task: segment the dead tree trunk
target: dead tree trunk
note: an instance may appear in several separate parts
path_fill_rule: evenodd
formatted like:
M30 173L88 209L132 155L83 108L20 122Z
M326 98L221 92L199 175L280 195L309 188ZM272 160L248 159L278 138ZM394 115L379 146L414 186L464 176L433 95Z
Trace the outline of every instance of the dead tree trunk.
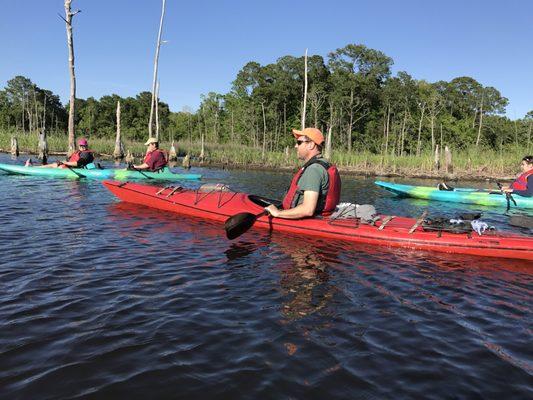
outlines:
M41 129L46 129L46 103L47 97L45 93L43 103L43 111L42 124Z
M354 95L354 90L352 89L350 93L349 112L349 120L347 132L347 148L348 152L351 152L352 148L352 133L353 121L353 117L354 109L353 111Z
M445 153L444 151L445 157L445 170L447 174L452 174L453 172L452 158L452 154L448 146L445 146Z
M150 114L148 132L149 130L149 137L152 137L153 117L155 108L156 94L156 86L158 71L158 62L162 31L163 24L165 12L165 6L166 0L162 0L162 9L159 29L154 62L152 92L151 107Z
M390 107L391 109L390 104L388 105L387 114L386 126L385 137L385 145L384 154L387 155L388 151L389 134L390 128L390 116L391 112Z
M126 163L130 164L135 162L135 158L131 152L132 151L128 150L125 159Z
M46 131L42 130L39 134L38 150L38 157L41 161L44 166L47 162L48 152L48 148L46 135Z
M439 146L437 143L435 147L434 158L434 165L436 170L439 170L440 168L440 157Z
M202 133L201 136L201 149L199 159L200 157L200 162L204 163L203 162L205 157L205 146L204 137L204 133Z
M192 168L191 167L190 160L190 155L188 154L187 153L183 160L182 164L183 168L188 169Z
M117 160L122 159L124 156L124 149L121 137L121 108L120 101L117 102L116 117L117 122L116 131L116 138L114 150L113 155L114 159Z
M11 140L11 155L18 157L19 156L19 152L18 141L16 137L12 137Z
M67 37L67 41L69 52L69 61L70 83L69 111L68 124L68 153L69 157L76 150L75 141L75 129L74 125L75 109L76 85L74 62L75 59L74 54L72 27L72 17L81 11L79 10L71 13L71 4L72 0L65 0L64 6L65 10L65 17Z
M483 107L484 97L484 93L482 93L481 103L480 107L479 116L480 114L479 120L479 124L477 137L476 142L476 147L478 147L480 141L482 129L483 113Z
M325 158L330 159L331 159L332 147L332 131L334 123L334 113L333 102L330 102L330 119L327 134L325 150Z
M531 147L531 125L533 125L533 121L530 121L529 124L529 128L527 132L527 151L529 154L530 150L529 150Z
M159 120L159 114L158 110L159 98L159 80L156 85L156 89L155 106L155 113L156 131L155 138L159 141L160 134L159 133L160 129Z
M262 109L263 125L263 134L262 153L262 158L264 161L266 149L266 128L267 130L266 124L266 120L264 104L262 101L261 105Z
M171 145L169 151L169 161L177 161L177 153L176 149L173 138L171 141Z
M305 129L306 115L307 90L308 86L307 71L307 50L306 48L304 59L304 86L303 105L302 109L301 126L301 130Z

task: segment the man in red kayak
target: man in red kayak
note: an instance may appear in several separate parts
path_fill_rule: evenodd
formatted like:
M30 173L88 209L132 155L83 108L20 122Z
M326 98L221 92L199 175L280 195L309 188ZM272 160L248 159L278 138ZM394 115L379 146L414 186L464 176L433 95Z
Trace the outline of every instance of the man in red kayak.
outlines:
M522 160L520 165L522 172L514 182L509 186L503 187L502 190L507 193L512 193L520 196L531 197L533 196L533 156L525 156Z
M156 138L151 137L145 144L148 148L142 164L138 165L133 165L132 168L138 170L145 170L155 172L164 168L167 164L167 158L165 152L159 149L159 144Z
M289 189L283 200L283 210L274 205L270 205L264 209L274 218L299 219L324 214L328 214L335 210L340 198L341 182L337 169L321 156L324 143L324 137L320 130L315 128L306 128L302 131L296 130L292 131L296 141L295 145L298 159L305 162L292 179Z
M94 157L92 151L88 149L88 142L86 138L82 138L78 140L78 150L71 155L67 161L59 161L45 165L37 166L35 167L46 168L65 168L69 167L78 168L83 168L94 161ZM30 158L25 162L25 166L32 166L32 162Z

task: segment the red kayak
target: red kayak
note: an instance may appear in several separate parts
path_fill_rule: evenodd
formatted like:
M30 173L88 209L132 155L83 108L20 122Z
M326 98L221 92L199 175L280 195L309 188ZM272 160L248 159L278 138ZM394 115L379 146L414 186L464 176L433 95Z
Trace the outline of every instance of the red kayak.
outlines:
M529 260L533 260L533 238L516 234L499 232L489 232L480 236L476 233L458 233L427 231L420 225L420 220L410 218L381 216L381 220L374 225L360 224L358 219L333 219L326 217L291 220L272 218L262 214L255 221L254 227L309 236L315 236L332 239L390 247L398 247L450 253ZM104 181L103 184L115 195L123 201L196 217L223 222L239 213L261 214L264 206L269 203L262 197L228 191L223 185L210 185L210 188L201 188L197 190L190 190L179 187L159 187L126 182Z

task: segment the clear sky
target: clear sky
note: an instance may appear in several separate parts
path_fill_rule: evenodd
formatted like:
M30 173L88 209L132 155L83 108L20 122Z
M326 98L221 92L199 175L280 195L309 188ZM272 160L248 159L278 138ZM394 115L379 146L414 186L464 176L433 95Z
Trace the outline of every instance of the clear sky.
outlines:
M450 80L459 76L471 76L485 86L493 86L509 99L507 114L511 119L521 118L533 108L533 0L488 0L404 1L392 0L370 1L293 1L167 0L163 39L169 41L160 48L160 99L168 103L172 111L180 111L186 106L197 109L201 95L210 92L226 93L239 70L247 61L256 61L263 65L274 62L284 55L301 56L306 51L326 57L329 52L351 43L360 44L382 51L394 60L393 72L406 71L415 78L429 81ZM77 82L77 97L84 98L116 93L124 97L151 90L154 54L161 9L160 0L73 0L73 10L82 9L74 18L74 36ZM26 76L39 86L60 95L64 103L68 98L69 82L65 24L57 15L64 14L63 0L0 0L0 88L16 75Z

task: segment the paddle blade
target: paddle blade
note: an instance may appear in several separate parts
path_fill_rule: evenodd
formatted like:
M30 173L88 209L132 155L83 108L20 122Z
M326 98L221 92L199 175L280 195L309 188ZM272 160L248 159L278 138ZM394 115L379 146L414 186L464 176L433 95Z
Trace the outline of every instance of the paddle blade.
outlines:
M243 212L230 217L226 220L225 225L226 235L228 239L232 240L238 237L244 233L252 227L256 220L257 216L251 213Z
M251 228L258 218L268 213L264 211L257 215L250 213L246 212L240 213L228 218L225 223L226 235L228 239L232 240L238 237L244 233Z

